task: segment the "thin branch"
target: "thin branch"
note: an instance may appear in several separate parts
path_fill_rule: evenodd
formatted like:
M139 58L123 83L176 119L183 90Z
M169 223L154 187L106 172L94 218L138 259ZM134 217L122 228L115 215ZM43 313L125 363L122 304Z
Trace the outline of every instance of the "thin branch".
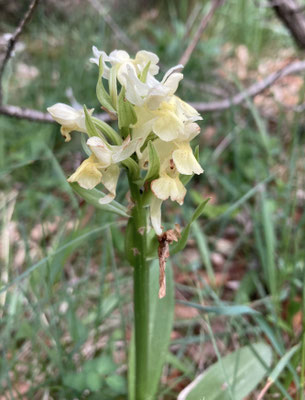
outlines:
M99 14L103 18L106 23L112 30L117 38L121 40L123 44L129 48L130 50L134 51L138 50L134 42L129 39L128 37L111 16L105 9L101 3L97 0L88 0L91 5Z
M225 99L220 101L210 102L206 102L191 103L198 111L205 112L221 111L229 108L234 105L238 105L248 98L254 97L262 92L271 86L275 82L279 79L288 75L294 74L305 70L305 61L297 61L289 64L283 68L269 75L264 79L260 81L255 83L243 91L239 92L231 98Z
M4 58L2 63L0 67L0 104L2 104L2 79L3 75L6 65L11 57L15 46L24 28L29 21L39 1L40 0L32 0L25 14L19 24L17 28L12 36L9 40Z
M0 105L0 114L20 119L24 119L35 122L49 123L53 123L55 122L52 118L50 114L39 111L34 109L22 108L17 106L11 105ZM111 121L110 116L105 113L97 115L97 117L105 121Z
M217 9L223 4L225 0L213 0L212 3L211 7L208 13L203 17L195 34L193 38L181 57L179 61L179 64L186 65L190 58L200 39L202 35L208 24L214 15Z
M305 70L305 61L297 61L289 64L283 68L269 75L264 79L255 83L243 91L230 98L219 101L211 102L207 102L189 103L199 111L204 112L213 112L226 110L232 106L238 105L248 98L254 97L264 91L281 78L289 75L301 72ZM31 121L51 123L54 122L49 114L39 111L30 109L26 109L11 105L0 106L0 114L21 119L26 119ZM111 121L110 115L104 113L96 116L105 121Z
M303 7L298 4L297 0L282 0L279 2L274 3L274 0L269 0L270 3L276 14L289 31L294 39L299 48L305 49L305 18L302 12Z

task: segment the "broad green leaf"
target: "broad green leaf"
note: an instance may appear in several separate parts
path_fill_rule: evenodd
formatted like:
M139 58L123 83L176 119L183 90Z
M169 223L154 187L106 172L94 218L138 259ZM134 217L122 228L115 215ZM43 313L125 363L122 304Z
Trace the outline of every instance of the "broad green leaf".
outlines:
M110 112L114 114L116 114L116 110L112 107L111 100L110 95L109 95L104 87L102 79L103 71L102 55L99 60L99 73L98 80L96 88L96 94L99 101L102 106L105 110Z
M70 185L75 192L87 202L93 205L97 208L107 212L111 212L124 217L129 218L126 207L123 206L119 203L113 200L110 204L100 204L99 199L103 198L105 195L104 193L96 189L87 190L78 185L78 183L70 183Z
M192 216L190 221L187 225L183 230L180 238L178 242L172 246L170 248L170 254L173 255L182 250L183 250L186 245L191 227L193 222L197 220L201 215L206 205L210 199L209 198L205 200L196 208L196 209Z
M131 124L132 125L135 124L137 120L136 113L135 113L133 105L125 98L125 89L123 86L122 88L118 98L118 123L119 129L125 128L129 128Z
M151 181L159 176L160 164L160 160L155 148L155 147L152 141L148 142L149 162L149 167L146 175L143 181L143 185L145 182L149 182Z
M260 342L250 346L246 346L241 348L234 352L227 355L207 369L204 373L200 375L178 395L178 400L197 400L201 399L210 400L243 400L252 392L265 376L272 363L272 350L267 344Z
M171 264L168 260L166 268L166 296L162 299L158 299L159 283L159 266L158 262L153 262L150 268L150 307L149 352L149 366L148 370L149 382L149 391L151 398L146 400L155 400L159 384L162 371L167 357L174 316L174 284Z
M149 378L148 387L148 392L150 395L146 400L155 400L163 367L167 359L174 314L174 290L173 275L170 263L167 263L166 272L166 296L162 299L158 299L159 281L159 269L158 262L152 262L150 269L150 300L149 323L149 361L148 374ZM135 351L134 334L130 344L129 354L128 375L128 400L135 400Z
M119 375L109 375L105 380L106 383L114 392L119 393L126 393L126 382L123 376Z

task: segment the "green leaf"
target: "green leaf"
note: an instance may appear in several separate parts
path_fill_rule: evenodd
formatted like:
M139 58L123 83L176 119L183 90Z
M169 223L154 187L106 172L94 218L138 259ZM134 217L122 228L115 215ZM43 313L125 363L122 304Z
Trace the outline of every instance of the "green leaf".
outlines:
M105 110L110 112L114 114L116 114L116 110L112 107L111 100L110 95L109 95L104 87L102 79L103 71L102 55L99 60L99 72L98 81L96 87L96 94L99 101L102 106Z
M109 86L109 91L111 102L112 105L114 109L117 109L117 101L118 97L117 92L117 75L118 65L116 65L111 68L110 68L108 84Z
M118 133L110 126L105 122L97 118L93 117L92 118L92 119L96 127L100 129L102 133L106 135L113 143L113 144L120 145L122 144L122 140Z
M48 266L50 261L55 255L65 251L69 247L74 245L76 242L80 246L85 243L88 239L97 234L108 229L111 226L115 224L112 222L91 230L71 241L49 253L48 255L27 269L10 282L0 288L0 294L5 292L12 286L21 282L39 268ZM122 222L116 222L116 224L123 225Z
M92 370L86 373L85 372L85 377L86 387L93 392L95 392L101 389L102 385L102 382L100 377L98 373Z
M281 373L285 367L287 367L289 363L291 358L296 352L300 347L300 343L294 346L286 353L284 355L279 361L276 366L272 371L268 378L269 381L273 383L274 382L276 381Z
M126 393L126 382L124 378L120 375L111 375L105 379L106 384L115 392L118 393Z
M86 387L86 376L81 372L79 373L68 373L63 376L63 381L64 385L71 388L76 390L80 392L84 390Z
M149 167L146 175L143 181L143 185L145 182L149 182L151 181L159 176L160 164L160 160L155 148L155 147L152 141L149 141L148 143L149 163Z
M150 299L149 332L148 377L149 375L148 391L151 395L144 400L155 400L163 367L167 359L174 314L174 286L172 269L169 261L167 264L166 271L166 296L162 299L158 299L159 281L159 269L158 262L153 262L150 268ZM129 395L128 400L135 400L135 359L134 336L131 342L129 356L128 385Z
M127 213L127 208L123 206L119 203L114 200L108 204L100 204L98 200L106 196L104 193L96 189L87 190L78 185L78 183L70 183L70 185L74 191L88 203L93 205L97 208L107 212L111 212L124 217L129 218L129 216Z
M178 395L178 400L197 400L201 399L212 400L244 400L255 388L265 376L269 367L271 366L272 358L272 352L270 347L264 343L260 342L251 346L245 346L230 354L224 357L207 369L204 373L200 375Z
M192 216L190 221L187 225L183 230L180 238L179 241L170 248L170 254L173 255L182 250L183 250L186 245L190 230L193 222L197 220L202 214L204 209L210 198L209 198L205 200L196 208L196 209Z
M96 128L94 124L91 116L86 106L84 104L85 121L87 132L89 137L96 136L101 137L101 135Z
M118 123L119 129L125 128L129 128L129 127L137 122L137 119L136 114L134 110L134 106L125 98L125 89L123 86L122 88L118 98Z
M151 64L151 61L149 61L146 65L141 74L139 78L141 82L145 83L147 78L147 73L148 75L149 68Z
M172 329L174 314L174 286L172 268L170 262L167 262L166 271L166 296L162 299L158 299L159 283L159 266L158 262L153 262L150 268L150 312L149 351L149 366L148 370L149 382L149 392L151 395L151 400L154 400L158 388L161 375L168 352L168 349L170 341L170 336Z
M134 182L139 180L140 173L140 169L138 163L130 157L120 163L125 166L128 169L131 176Z
M250 314L257 316L261 314L257 311L248 306L244 305L233 305L211 306L203 306L199 304L191 302L181 300L177 300L177 303L182 304L189 307L195 308L205 313L210 313L218 315L237 316L237 315Z

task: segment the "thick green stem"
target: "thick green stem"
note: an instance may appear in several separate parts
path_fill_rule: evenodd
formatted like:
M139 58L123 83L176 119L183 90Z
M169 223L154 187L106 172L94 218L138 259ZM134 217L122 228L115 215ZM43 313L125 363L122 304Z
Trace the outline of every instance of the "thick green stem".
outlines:
M148 340L149 336L148 332L149 326L149 269L146 260L146 233L147 229L146 216L146 210L143 204L143 197L140 193L139 188L130 181L130 186L131 192L135 205L132 211L133 223L133 229L132 229L134 248L133 247L134 259L134 312L135 334L135 365L136 369L135 384L135 400L145 400L150 397L148 392L147 394L148 380Z

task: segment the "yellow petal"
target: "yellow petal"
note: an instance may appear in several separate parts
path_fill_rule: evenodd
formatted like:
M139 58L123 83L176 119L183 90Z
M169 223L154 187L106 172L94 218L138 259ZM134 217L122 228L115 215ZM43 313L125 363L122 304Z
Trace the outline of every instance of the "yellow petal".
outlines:
M186 175L199 174L203 173L203 170L198 162L194 156L191 148L188 142L183 142L185 143L180 143L178 144L179 148L173 152L172 156L176 167L179 172L180 173Z
M68 178L68 182L78 182L79 185L85 189L91 190L98 184L102 181L102 174L97 167L97 164L93 155L91 155L88 159L83 162L72 175Z
M116 189L120 171L120 168L116 165L114 164L109 167L103 170L102 182L105 187L109 192L109 194L99 200L100 204L105 204L109 203L115 198L116 194Z
M183 131L184 127L183 123L175 114L175 113L167 109L160 111L159 116L154 122L153 127L153 132L161 139L166 142L168 142L176 139L183 135Z
M173 201L177 201L181 205L183 204L184 198L186 194L186 189L180 181L178 176L172 178L166 174L162 174L162 176L151 183L151 189L155 196L161 200L165 200L169 198Z

